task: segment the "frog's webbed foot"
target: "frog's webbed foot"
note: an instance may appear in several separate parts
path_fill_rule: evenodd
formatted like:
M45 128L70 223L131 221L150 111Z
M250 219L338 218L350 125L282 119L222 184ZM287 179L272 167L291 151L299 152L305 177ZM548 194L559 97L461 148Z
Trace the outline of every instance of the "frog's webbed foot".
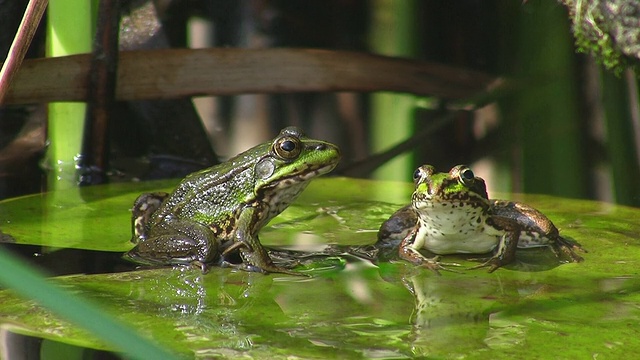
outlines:
M190 266L194 268L199 270L204 274L208 273L211 267L204 262L199 260L195 260L190 263Z
M311 275L292 270L281 266L276 265L272 262L259 264L253 264L246 262L242 262L244 263L238 264L238 268L246 271L259 272L266 274L269 273L279 273L297 276L310 277Z
M262 269L243 262L239 263L232 262L222 259L221 260L218 265L221 267L225 268L229 268L250 272L256 272L264 274L268 273Z
M440 270L458 273L462 273L444 266L460 266L460 264L454 263L440 263L440 256L435 256L429 259L417 250L422 247L422 242L416 242L416 238L418 230L417 226L409 231L400 243L398 250L399 257L417 266L424 267L431 270L437 275L441 275Z
M417 266L424 267L431 270L438 275L441 275L439 270L461 273L458 271L444 267L444 265L449 266L461 266L456 263L441 263L439 255L431 258L427 258L414 247L414 243L417 231L417 228L412 228L399 245L398 253L399 257Z
M220 266L231 267L244 271L264 273L281 273L299 276L309 276L309 275L302 273L274 264L272 260L264 248L258 242L252 247L248 242L240 241L234 243L229 246L222 252ZM234 263L227 260L226 257L236 250L239 252L242 259L241 263Z
M307 277L311 275L309 275L304 273L298 272L282 267L271 264L271 266L259 266L255 265L245 262L237 263L233 263L223 260L220 264L221 267L228 267L233 268L239 270L250 272L256 272L264 274L273 273L280 273L298 276L303 276Z
M310 277L310 275L289 269L275 264L271 260L267 263L255 264L246 263L242 263L247 267L247 270L252 271L258 271L264 273L279 273L291 275L298 276Z
M457 263L448 263L440 262L440 256L435 256L431 258L422 257L424 258L419 264L415 264L420 266L431 270L439 276L441 275L439 271L447 271L457 273L464 273L444 266L462 266Z
M573 240L568 239L558 235L556 241L552 242L551 247L554 252L559 258L561 254L565 255L573 262L581 262L584 260L581 256L576 253L576 251L585 253L589 252L580 245L580 244Z
M267 252L273 263L285 268L293 268L297 266L301 265L306 261L310 261L315 258L317 254L300 251L293 250L273 249L270 248Z
M491 273L501 267L510 263L505 261L498 256L494 256L489 258L472 258L468 260L474 261L478 261L482 262L481 264L468 268L468 270L473 270L487 267L489 268L488 272Z
M475 258L469 260L476 261L481 261L481 264L468 268L471 270L488 267L489 268L488 272L490 273L503 266L515 262L515 254L520 236L520 232L517 228L516 230L508 232L501 237L495 250L494 255L488 258Z

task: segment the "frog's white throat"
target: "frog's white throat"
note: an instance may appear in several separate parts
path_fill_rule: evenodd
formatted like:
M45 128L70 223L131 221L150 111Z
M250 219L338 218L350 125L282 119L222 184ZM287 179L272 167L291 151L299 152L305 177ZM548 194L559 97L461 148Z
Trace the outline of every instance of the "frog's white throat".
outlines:
M466 203L459 201L435 201L426 200L422 201L414 201L414 207L418 213L420 226L413 247L417 249L424 248L436 254L469 253L486 253L492 251L497 244L504 232L496 229L487 224L488 215L486 207L480 204Z

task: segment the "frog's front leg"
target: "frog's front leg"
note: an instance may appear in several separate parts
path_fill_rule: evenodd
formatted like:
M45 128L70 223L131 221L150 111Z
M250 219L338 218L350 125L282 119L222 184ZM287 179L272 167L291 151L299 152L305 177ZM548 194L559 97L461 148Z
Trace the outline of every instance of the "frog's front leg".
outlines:
M483 263L479 265L471 267L470 269L477 269L487 267L489 268L488 272L490 273L503 266L511 263L515 261L516 252L520 234L520 230L513 230L515 231L510 231L502 235L494 252L494 255L488 259L481 260Z
M235 266L243 269L243 270L267 273L271 272L278 273L282 273L300 276L306 275L298 272L275 265L265 249L260 242L257 235L257 229L254 229L255 223L254 217L259 210L252 206L246 206L241 212L236 222L236 227L233 240L234 244L230 245L222 254L223 262L226 255L237 249L240 253L243 263Z
M147 265L184 265L191 264L206 272L208 264L214 263L219 254L218 243L212 231L207 226L191 220L179 219L167 219L151 229L146 239L142 239L136 246L124 255L124 259Z
M418 221L418 216L412 205L408 205L398 210L387 219L379 228L377 236L378 240L374 245L379 248L396 248L401 241L403 240Z
M440 256L435 256L432 258L427 258L419 252L419 249L423 248L425 240L424 235L418 231L419 226L416 226L410 230L401 242L399 248L399 257L415 265L421 266L430 269L438 275L441 275L439 271L440 270L455 272L457 271L444 267L443 265L457 266L459 264L451 263L443 263L439 262Z

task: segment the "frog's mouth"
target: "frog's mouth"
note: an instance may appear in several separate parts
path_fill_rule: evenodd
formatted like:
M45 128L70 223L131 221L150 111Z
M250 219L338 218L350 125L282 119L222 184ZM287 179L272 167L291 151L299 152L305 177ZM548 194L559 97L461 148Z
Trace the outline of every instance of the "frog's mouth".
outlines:
M315 170L317 174L315 175L317 176L325 174L331 171L337 166L338 162L336 162L331 164L323 166Z
M273 182L272 186L269 186L269 188L282 188L290 186L296 184L307 182L313 178L327 173L331 171L337 165L337 161L336 163L327 165L319 166L309 166L305 168L302 172L295 173L291 175L283 177Z
M464 193L460 194L453 194L445 198L440 198L436 196L426 194L416 195L414 194L412 201L415 205L414 206L419 209L423 208L444 207L450 208L452 210L465 206L480 207L486 205L488 200L484 198L471 193Z
M301 181L305 181L317 176L319 176L327 173L334 169L338 162L327 165L319 166L318 165L314 166L312 165L307 167L307 168L300 172L284 178L282 179L300 179Z

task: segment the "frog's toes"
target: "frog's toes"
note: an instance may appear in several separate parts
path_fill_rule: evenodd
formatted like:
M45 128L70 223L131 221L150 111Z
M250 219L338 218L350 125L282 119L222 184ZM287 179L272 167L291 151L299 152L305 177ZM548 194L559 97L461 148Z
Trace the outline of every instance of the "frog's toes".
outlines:
M261 267L260 270L266 273L279 273L297 276L303 276L310 277L311 275L292 270L284 267L273 264L269 264L271 265ZM258 265L254 267L258 268Z
M584 260L581 256L576 253L576 251L585 253L589 252L585 249L578 243L572 240L562 237L558 237L555 243L553 243L551 247L554 252L559 258L562 253L567 257L573 262L581 262Z
M460 264L454 263L443 263L439 261L440 257L436 255L436 257L429 259L425 259L419 264L420 266L431 270L439 276L441 275L439 271L447 271L457 273L463 273L460 271L454 270L444 266L460 266Z
M482 261L482 263L471 267L467 269L472 270L483 268L489 268L488 271L490 273L494 272L496 270L504 265L505 265L499 258L491 257L493 258L485 259L477 259L479 258L469 259L472 261Z
M435 273L436 275L441 276L441 274L439 270L444 270L446 269L438 264L428 263L430 262L426 262L420 265L420 266L428 269Z
M563 253L569 258L571 259L571 262L580 262L584 261L584 258L576 253L573 249L564 247L561 247L560 250Z
M195 260L190 263L190 266L201 271L204 274L208 273L210 269L210 268L206 263L199 260Z
M234 242L223 250L221 254L222 258L235 250L245 247L246 247L250 252L251 248L247 243L240 241L238 242Z

